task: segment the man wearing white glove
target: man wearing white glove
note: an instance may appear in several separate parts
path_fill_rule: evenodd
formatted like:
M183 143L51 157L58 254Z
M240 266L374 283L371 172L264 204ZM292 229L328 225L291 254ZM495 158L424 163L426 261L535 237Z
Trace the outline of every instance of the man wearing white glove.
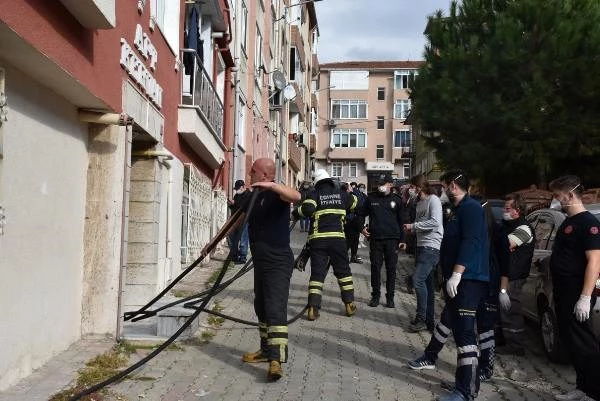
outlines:
M519 194L510 194L505 197L503 219L505 228L507 232L510 249L510 262L508 271L503 273L501 279L501 289L498 296L499 300L503 335L506 343L496 348L496 353L500 354L525 355L523 340L525 329L525 322L522 310L522 289L529 274L534 251L534 239L533 230L526 220L525 216L527 205Z
M465 172L461 170L450 170L439 179L452 205L452 211L445 226L440 252L440 263L445 281L446 303L432 337L422 356L410 362L409 367L413 369L433 369L438 354L452 332L457 348L457 365L455 377L455 389L450 393L439 398L440 401L462 401L474 399L479 389L479 376L477 370L479 349L477 344L476 321L478 310L489 290L489 250L487 226L484 210L478 201L468 196L469 181Z
M592 301L592 294L600 273L600 222L586 210L581 200L584 189L578 177L568 175L557 178L549 184L554 196L553 205L567 213L567 217L558 229L552 251L550 262L550 271L552 275L553 294L561 344L569 350L576 374L576 389L554 397L559 400L590 399L600 400L600 347L588 322Z

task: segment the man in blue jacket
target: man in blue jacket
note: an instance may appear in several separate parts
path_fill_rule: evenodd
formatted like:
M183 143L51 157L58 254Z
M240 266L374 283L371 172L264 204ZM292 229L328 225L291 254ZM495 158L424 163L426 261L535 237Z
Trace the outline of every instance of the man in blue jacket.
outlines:
M440 252L440 262L445 283L445 292L446 304L441 314L441 318L423 355L408 364L413 369L434 369L437 355L452 332L457 348L457 366L455 374L455 389L450 393L440 398L439 401L462 401L475 399L479 386L479 378L477 374L478 356L477 334L475 328L478 309L488 294L489 274L489 246L485 213L480 203L468 195L469 179L463 170L452 170L445 173L440 179L452 206L452 210L445 227Z

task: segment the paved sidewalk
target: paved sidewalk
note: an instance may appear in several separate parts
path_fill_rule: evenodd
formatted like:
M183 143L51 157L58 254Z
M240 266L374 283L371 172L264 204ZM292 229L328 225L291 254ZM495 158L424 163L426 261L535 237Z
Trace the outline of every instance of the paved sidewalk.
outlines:
M369 264L352 264L358 312L353 318L345 317L335 276L329 273L324 287L322 315L315 323L302 318L290 326L289 362L284 365L285 376L274 384L266 380L266 364L243 364L241 358L242 353L257 350L259 342L257 329L228 321L216 330L217 335L204 345L184 345L182 350L167 350L125 380L111 387L110 391L121 396L120 400L172 401L215 400L430 400L445 393L439 385L440 380L452 380L456 356L454 344L448 344L440 356L436 370L412 371L406 367L407 361L420 355L429 339L429 332L414 334L405 331L415 307L414 295L396 291L396 309L367 307L370 294L370 279ZM571 367L550 364L543 354L538 338L533 332L528 341L527 357L497 358L495 378L490 382L483 384L478 400L551 400L553 393L574 388L574 374ZM252 301L252 271L216 297L224 313L250 320L255 320ZM294 316L306 303L310 267L304 272L294 271L289 299L289 317ZM299 251L304 234L296 231L293 236L295 252ZM409 264L414 261L403 255L400 264ZM140 350L131 363L148 352ZM360 253L367 262L367 251L361 248ZM17 398L5 398L0 392L0 400L13 401ZM116 396L107 396L105 400L117 400Z

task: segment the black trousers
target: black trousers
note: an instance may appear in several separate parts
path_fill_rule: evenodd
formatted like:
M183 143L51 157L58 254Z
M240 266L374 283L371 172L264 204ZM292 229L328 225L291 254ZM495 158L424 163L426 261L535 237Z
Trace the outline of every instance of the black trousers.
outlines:
M356 215L353 219L346 223L345 228L345 232L348 250L350 250L350 255L351 261L355 259L357 255L360 234L365 219Z
M591 327L591 323L589 319L583 322L577 321L573 311L581 293L584 282L553 277L553 293L560 337L562 343L569 351L576 374L576 388L580 390L593 399L600 400L600 348L599 343L595 337ZM593 296L592 301L596 301Z
M311 274L309 284L308 305L320 308L321 306L323 284L331 263L335 277L338 279L342 301L348 303L354 301L354 292L352 276L348 259L346 240L343 238L324 238L322 239L314 239L310 241Z
M396 268L398 257L397 253L399 241L398 239L384 239L380 240L374 239L370 239L371 278L372 296L375 298L379 298L381 294L380 285L381 287L381 268L384 262L386 271L386 298L393 299L395 290L396 272Z
M255 296L254 307L259 323L259 329L261 349L268 359L287 363L288 345L287 309L289 295L290 281L293 268L294 257L290 246L275 246L265 243L251 243L251 248L254 266L254 292Z

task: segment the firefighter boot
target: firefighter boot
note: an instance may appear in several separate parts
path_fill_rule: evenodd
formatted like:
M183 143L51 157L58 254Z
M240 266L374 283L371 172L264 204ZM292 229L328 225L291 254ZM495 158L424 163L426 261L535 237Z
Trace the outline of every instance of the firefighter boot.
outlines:
M283 375L283 372L281 364L279 361L272 361L268 362L270 363L268 371L268 378L273 381L279 380Z
M347 302L349 303L345 303L345 308L346 316L350 317L350 316L354 315L357 309L357 308L354 302Z
M319 314L318 308L315 306L309 306L307 316L309 321L314 321L319 318L320 315Z
M258 350L258 351L244 354L242 358L243 362L250 363L268 362L268 361L267 357L263 354L262 350Z

